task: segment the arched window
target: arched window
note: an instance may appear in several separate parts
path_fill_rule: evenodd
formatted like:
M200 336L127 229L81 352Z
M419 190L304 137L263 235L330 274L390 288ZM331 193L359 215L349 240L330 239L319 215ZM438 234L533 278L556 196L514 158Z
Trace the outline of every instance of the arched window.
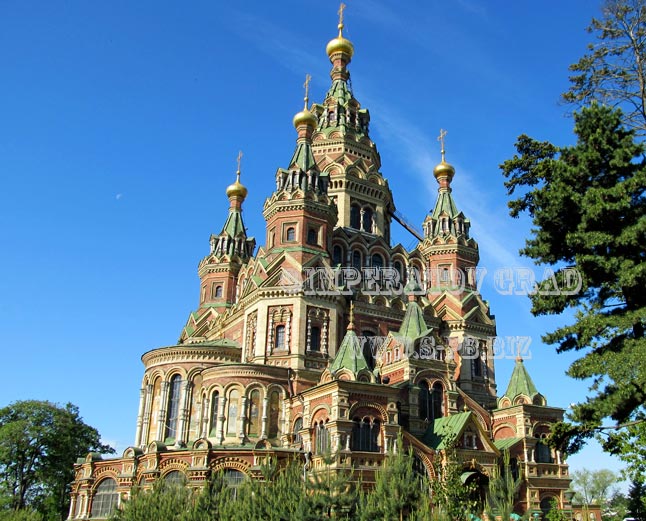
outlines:
M237 423L239 406L240 392L237 390L232 390L229 395L228 411L227 418L227 435L237 435Z
M118 506L118 499L117 484L115 480L111 478L106 478L100 482L96 488L92 501L91 514L91 518L106 518L110 516Z
M353 422L354 422L351 441L352 450L362 451L377 452L379 451L379 443L380 423L378 420L366 417L362 419L358 418L354 418Z
M260 422L259 418L260 400L260 394L259 390L255 389L250 393L249 398L249 410L248 433L249 436L257 437L260 433Z
M552 497L543 497L540 502L540 508L544 515L544 516L548 514L548 513L552 508Z
M358 205L352 204L350 211L350 227L357 229L360 229L361 220L360 209Z
M223 474L223 479L225 484L231 491L233 498L236 498L238 489L244 482L246 478L245 474L239 470L233 469L224 469Z
M420 386L418 403L419 407L419 418L423 420L432 420L432 412L431 395L428 383L426 381L422 381L419 385Z
M363 230L372 234L373 230L373 210L369 207L364 207L363 216Z
M343 250L340 245L335 245L333 248L333 263L335 266L344 264L343 254Z
M358 250L354 250L352 256L352 267L358 270L361 270L362 266L362 259L361 252Z
M443 386L439 382L435 382L432 389L431 404L431 415L430 419L434 420L439 418L443 416Z
M99 483L94 492L94 496L92 499L92 510L91 514L93 518L108 518L116 508L119 501L119 494L117 491L117 482L111 478L106 478Z
M221 298L223 295L223 287L220 285L219 285L215 287L214 297L217 298Z
M219 392L215 390L212 394L211 400L210 423L210 430L209 432L210 436L215 436L216 434L217 421L219 408Z
M173 470L164 475L164 482L169 485L178 486L184 486L186 483L186 477L184 473L178 470Z
M295 228L291 227L289 227L286 232L286 241L290 242L295 241Z
M311 228L309 230L308 228L307 240L307 244L312 245L317 245L318 243L317 231L315 229Z
M383 268L384 264L384 262L383 257L379 254L373 254L372 257L371 261L372 267L379 268Z
M275 349L281 350L286 348L285 341L285 325L277 325L275 331Z
M268 430L268 438L274 438L278 437L279 433L280 402L280 396L278 390L272 390L269 396L269 407Z
M551 451L549 446L540 441L536 445L536 450L535 461L538 463L554 463L551 455Z
M329 433L326 424L322 421L317 425L315 422L315 434L316 438L315 453L319 455L325 454L329 452L330 448L330 444Z
M165 439L171 441L175 441L177 434L177 427L179 416L179 407L181 387L181 375L175 374L170 381L168 394L167 415Z
M404 276L404 272L402 263L399 261L395 261L393 264L393 268L398 272L399 276L399 281L403 286Z
M317 326L312 326L310 333L310 351L320 352L321 344L321 329Z
M300 433L300 432L303 428L303 418L299 416L294 423L293 430L293 443L296 444L301 444L302 442L302 437Z

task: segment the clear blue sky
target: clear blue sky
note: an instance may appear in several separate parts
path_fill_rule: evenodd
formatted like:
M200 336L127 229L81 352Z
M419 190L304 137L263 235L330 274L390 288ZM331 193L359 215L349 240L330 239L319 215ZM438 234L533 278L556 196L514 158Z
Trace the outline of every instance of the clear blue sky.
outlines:
M265 242L261 206L274 187L274 170L288 165L296 138L290 119L302 106L304 74L312 74L311 101L321 101L330 80L325 45L336 34L337 1L217 2L114 1L110 2L40 2L5 0L0 2L0 321L3 383L0 387L0 405L27 398L77 403L85 420L121 451L133 442L142 368L139 355L152 348L173 344L198 300L197 262L208 252L210 234L220 230L226 215L225 187L233 180L237 151L243 149L243 182L250 188L244 214L249 232ZM572 143L572 122L557 101L568 84L568 66L582 55L590 37L584 30L600 5L591 0L528 2L459 0L410 2L349 0L345 35L355 43L355 56L350 67L355 95L372 116L371 134L376 143L399 210L418 226L434 203L437 187L431 170L439 160L438 129L447 128L447 160L455 165L454 195L459 206L471 220L481 251L481 265L488 269L482 294L490 301L501 336L530 336L531 358L526 365L549 404L563 407L586 396L586 385L563 375L572 357L557 354L539 338L560 319L533 319L527 297L499 295L493 286L493 271L505 266L532 266L516 254L529 232L529 222L509 218L499 163L513 155L516 137L522 133L561 144ZM569 460L572 468L618 468L620 464L591 447ZM505 390L514 360L497 361L498 391ZM394 224L395 241L411 247L413 238Z

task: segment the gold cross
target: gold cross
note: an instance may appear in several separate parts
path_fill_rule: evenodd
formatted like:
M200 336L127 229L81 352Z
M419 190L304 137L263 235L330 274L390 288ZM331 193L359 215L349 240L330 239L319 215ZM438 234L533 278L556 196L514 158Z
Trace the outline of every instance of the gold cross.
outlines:
M339 17L339 25L343 26L343 13L347 6L343 3L341 3L338 11Z
M304 97L305 105L305 109L307 109L308 97L309 89L309 85L311 81L311 76L308 74L306 74L306 77L304 85L305 91L305 99Z
M440 129L440 133L437 139L440 141L441 145L441 149L442 161L446 160L445 159L445 136L447 135L447 131L443 129Z
M352 300L350 303L350 309L349 324L353 326L354 326L354 304Z
M241 160L243 156L243 155L242 151L239 151L239 153L237 157L237 174L239 180L240 172Z

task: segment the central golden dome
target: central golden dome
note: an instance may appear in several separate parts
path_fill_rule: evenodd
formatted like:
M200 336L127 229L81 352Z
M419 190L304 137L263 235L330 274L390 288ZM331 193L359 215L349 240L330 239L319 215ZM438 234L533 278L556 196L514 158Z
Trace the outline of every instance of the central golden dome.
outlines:
M313 128L319 123L315 115L306 108L304 109L296 114L293 119L293 123L295 128L297 128L302 125L306 125Z
M331 60L333 55L339 53L343 53L347 55L351 58L354 52L354 48L351 41L343 37L342 32L344 26L343 22L338 25L339 30L339 34L337 38L332 39L326 46L326 51Z

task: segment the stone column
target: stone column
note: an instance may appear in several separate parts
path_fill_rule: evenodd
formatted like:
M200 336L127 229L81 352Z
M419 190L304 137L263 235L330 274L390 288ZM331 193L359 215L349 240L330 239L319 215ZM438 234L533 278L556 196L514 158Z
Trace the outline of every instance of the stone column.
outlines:
M224 395L219 398L219 410L217 415L216 434L216 444L222 445L224 441L224 430L225 410L227 400Z
M143 415L145 406L146 396L146 388L142 387L140 390L140 398L137 419L135 439L134 445L139 446L141 442L141 437L143 422Z
M263 407L261 423L261 439L266 439L268 430L268 421L269 399L266 395L263 400Z
M153 384L147 384L146 389L146 396L144 409L142 421L142 429L140 441L139 446L143 448L147 445L150 428L152 413L151 409L152 405L153 393Z
M201 415L201 422L199 436L201 438L205 438L209 435L208 428L210 417L210 400L207 395L203 397L201 408L202 406Z
M243 395L240 400L240 408L238 422L239 420L239 429L238 438L240 439L240 443L243 444L245 437L245 430L247 415L247 397Z
M76 507L77 496L76 495L72 495L71 497L69 510L68 519L72 519L76 516L74 516Z
M179 418L175 446L180 447L185 444L188 437L187 435L188 427L187 423L190 407L191 383L188 379L182 382L179 409Z
M157 439L163 442L165 438L165 434L167 414L168 397L169 381L161 381L160 403L158 414L158 422L159 428L157 434Z

